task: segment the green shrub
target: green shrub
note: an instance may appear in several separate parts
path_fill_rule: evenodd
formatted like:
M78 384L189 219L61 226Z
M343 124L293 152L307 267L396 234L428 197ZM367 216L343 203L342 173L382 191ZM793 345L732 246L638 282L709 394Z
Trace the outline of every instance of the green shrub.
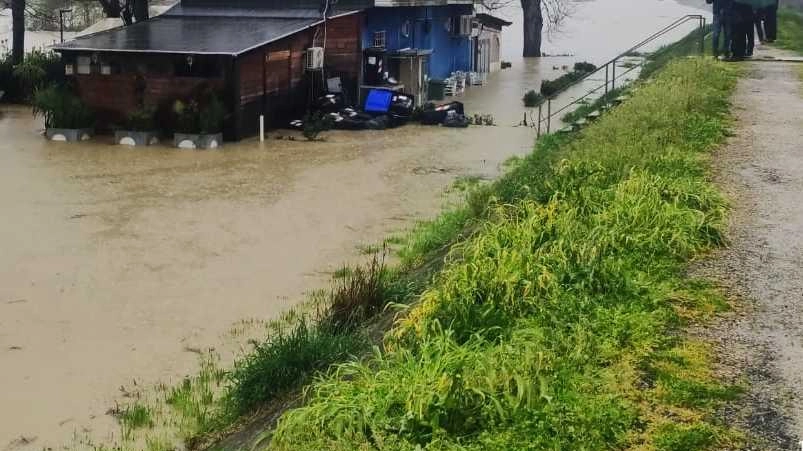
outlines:
M574 72L585 73L589 73L593 72L597 70L597 66L591 63L587 62L577 62L574 66Z
M320 112L306 114L303 120L303 124L302 135L309 141L314 141L318 139L320 134L321 133L331 128L331 122L325 114Z
M779 9L778 18L778 29L777 46L801 53L803 53L803 12L788 7Z
M209 134L220 133L223 127L223 123L226 111L223 103L216 94L210 94L202 105L199 114L199 130L201 134Z
M523 99L524 105L529 108L536 107L544 103L545 99L544 96L534 90L530 90L525 93Z
M345 360L363 348L366 339L354 334L344 334L334 328L321 326L307 318L301 318L288 331L275 333L268 341L260 344L244 359L236 363L234 369L229 373L230 389L226 395L226 406L230 415L237 416L248 413L267 402L302 385L310 379L315 372L324 370L331 364Z
M177 100L173 102L172 108L173 120L175 124L175 131L180 133L195 134L212 134L221 132L226 112L225 106L218 96L213 91L205 89L201 91L199 95L193 96L185 100Z
M282 327L274 328L268 339L256 346L254 350L238 361L228 375L228 383L222 403L221 416L211 420L205 418L196 422L201 425L226 424L304 385L318 372L326 370L330 365L344 361L366 350L369 342L360 329L364 322L380 313L394 297L384 263L384 256L375 255L369 264L342 271L332 291L319 299L315 309L309 314L295 315Z
M91 128L94 124L94 116L91 110L74 94L66 87L53 85L36 91L32 102L34 116L43 116L46 128L65 128L69 129L80 128Z
M135 131L151 131L155 129L155 123L154 119L155 109L148 107L142 107L130 113L126 119L126 130Z
M553 98L566 89L585 78L589 74L597 69L596 65L586 62L579 62L574 65L574 70L565 74L554 80L544 80L542 81L540 93L547 98Z
M0 56L0 90L5 91L2 101L9 102L31 102L35 91L48 85L62 83L64 79L63 67L59 55L53 52L47 52L35 50L27 54L23 62L18 65L14 66L11 61L10 55Z
M585 74L578 72L569 72L554 80L543 80L542 82L540 91L543 96L550 99L556 97L558 94L567 89L572 85L584 78Z

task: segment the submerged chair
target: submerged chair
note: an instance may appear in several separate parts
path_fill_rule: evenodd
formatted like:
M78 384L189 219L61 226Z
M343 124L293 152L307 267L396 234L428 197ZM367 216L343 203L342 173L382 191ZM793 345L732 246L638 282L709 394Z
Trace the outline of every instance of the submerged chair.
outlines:
M457 82L454 77L450 77L444 80L444 96L453 96L457 95Z

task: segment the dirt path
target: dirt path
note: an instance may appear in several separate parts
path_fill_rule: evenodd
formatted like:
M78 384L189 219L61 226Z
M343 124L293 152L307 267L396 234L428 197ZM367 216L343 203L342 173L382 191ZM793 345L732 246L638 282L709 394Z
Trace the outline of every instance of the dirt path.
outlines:
M747 65L745 76L740 80L734 100L736 120L734 127L735 135L716 157L717 180L730 197L734 207L730 247L702 265L702 273L719 279L735 295L745 301L742 309L726 321L704 333L720 343L723 368L736 380L745 383L749 389L743 406L725 413L727 418L751 429L762 440L757 449L797 450L803 436L803 299L803 203L800 196L803 183L803 86L798 76L799 64L757 62ZM778 51L764 50L763 55L782 56Z

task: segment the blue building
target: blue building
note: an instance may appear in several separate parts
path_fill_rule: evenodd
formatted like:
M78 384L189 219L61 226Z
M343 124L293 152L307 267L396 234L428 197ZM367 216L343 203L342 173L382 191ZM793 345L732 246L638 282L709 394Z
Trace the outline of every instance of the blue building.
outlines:
M472 67L471 17L473 13L473 3L469 1L458 4L444 2L439 6L390 6L372 8L366 11L365 24L362 35L363 49L383 49L389 53L416 51L421 54L429 54L426 73L429 78L438 79L447 78L453 71L470 71Z

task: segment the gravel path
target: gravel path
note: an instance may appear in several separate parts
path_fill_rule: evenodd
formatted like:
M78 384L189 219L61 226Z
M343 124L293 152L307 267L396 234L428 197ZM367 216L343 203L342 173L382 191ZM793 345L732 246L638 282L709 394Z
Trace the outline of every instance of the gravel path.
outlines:
M732 201L731 246L698 265L694 272L718 279L739 301L737 311L724 321L700 333L720 344L720 362L722 371L734 381L745 383L749 388L743 403L724 412L727 419L751 430L760 440L749 449L774 450L800 450L799 440L803 438L803 192L803 85L798 76L799 64L756 62L748 65L735 93L734 104L735 117L734 135L715 157L715 179ZM775 50L764 50L764 55L783 56Z

